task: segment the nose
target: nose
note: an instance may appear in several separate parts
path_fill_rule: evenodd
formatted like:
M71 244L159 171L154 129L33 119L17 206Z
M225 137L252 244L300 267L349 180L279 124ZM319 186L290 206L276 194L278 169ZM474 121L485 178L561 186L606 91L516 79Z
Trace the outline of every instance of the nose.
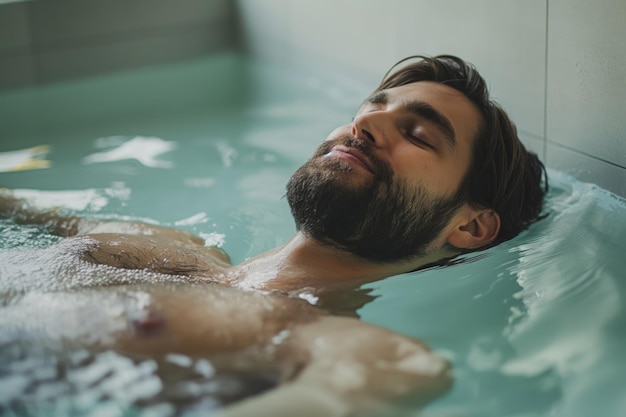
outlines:
M374 111L357 115L353 120L351 127L351 133L355 138L369 141L377 147L383 146L386 139L385 133L388 129L390 116L384 111Z

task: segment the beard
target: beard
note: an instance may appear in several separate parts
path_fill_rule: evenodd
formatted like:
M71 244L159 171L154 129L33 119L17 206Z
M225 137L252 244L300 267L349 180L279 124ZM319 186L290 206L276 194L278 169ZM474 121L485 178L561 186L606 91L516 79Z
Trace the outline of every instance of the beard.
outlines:
M287 184L287 198L298 230L322 244L350 253L366 260L378 263L396 263L424 256L428 251L428 247L439 235L464 200L457 194L451 197L434 196L422 187L412 187L404 180L395 179L391 166L376 156L371 143L346 136L322 143L312 158L296 171ZM338 144L355 148L367 157L374 168L374 177L360 178L356 185L353 178L361 172L340 159L324 157Z

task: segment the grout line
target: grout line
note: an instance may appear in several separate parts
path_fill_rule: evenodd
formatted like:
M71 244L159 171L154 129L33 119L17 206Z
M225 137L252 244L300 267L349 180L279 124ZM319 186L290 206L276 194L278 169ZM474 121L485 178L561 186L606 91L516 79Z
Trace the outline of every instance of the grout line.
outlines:
M545 32L545 37L544 76L544 110L543 133L543 153L544 161L547 161L548 157L547 152L548 145L547 147L548 138L547 134L548 114L548 77L549 73L548 69L549 53L548 55L549 41L549 1L551 0L546 0L546 9Z
M35 33L33 27L33 17L32 4L27 3L24 5L26 12L26 23L28 27L29 44L28 46L31 58L30 63L33 75L33 85L40 85L42 78L42 74L39 55L39 48L34 41L35 37Z
M550 145L564 149L578 154L607 164L612 166L626 170L626 166L621 165L617 163L610 161L574 148L555 142L550 141Z
M176 24L151 27L126 31L85 35L43 43L38 40L32 44L38 48L38 53L54 53L58 51L83 47L90 47L96 45L106 45L112 43L118 43L133 40L149 39L161 35L169 36L194 32L199 30L206 31L210 30L218 24L224 23L226 19L213 19L216 21L208 21L205 19L197 19L190 21ZM206 23L214 23L210 26Z
M543 143L545 142L545 135L537 134L531 132L521 128L518 128L518 133L530 138L540 141Z

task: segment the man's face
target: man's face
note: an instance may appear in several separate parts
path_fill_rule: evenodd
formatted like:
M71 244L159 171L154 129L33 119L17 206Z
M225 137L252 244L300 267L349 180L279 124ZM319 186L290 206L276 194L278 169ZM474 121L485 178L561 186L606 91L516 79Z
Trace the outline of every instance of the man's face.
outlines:
M319 241L332 245L366 259L379 262L394 262L412 259L444 244L446 231L457 210L464 204L457 196L457 190L470 164L472 143L480 125L481 117L475 106L461 93L442 84L431 82L418 82L376 93L369 97L360 108L351 124L340 127L333 131L311 159L294 174L287 187L287 196L299 229Z

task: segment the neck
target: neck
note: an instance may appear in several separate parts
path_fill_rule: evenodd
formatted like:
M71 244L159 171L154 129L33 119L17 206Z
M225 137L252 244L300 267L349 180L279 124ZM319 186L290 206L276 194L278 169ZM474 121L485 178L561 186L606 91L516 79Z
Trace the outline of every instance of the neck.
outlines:
M281 247L262 254L242 264L231 268L228 275L233 285L243 288L271 290L296 291L302 289L312 289L316 290L363 284L390 276L404 273L453 255L450 251L441 250L428 256L401 263L374 263L335 248L323 245L300 232L298 232L291 240Z

